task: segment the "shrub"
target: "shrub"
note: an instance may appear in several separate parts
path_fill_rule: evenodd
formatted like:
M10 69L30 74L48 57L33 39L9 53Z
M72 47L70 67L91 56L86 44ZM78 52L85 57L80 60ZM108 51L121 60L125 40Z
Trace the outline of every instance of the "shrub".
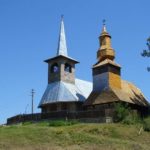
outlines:
M143 122L141 120L141 119L138 114L133 111L129 108L127 104L126 104L119 103L115 104L115 118L117 122L121 122L125 124L135 124Z
M132 114L131 111L128 116L125 117L122 121L122 123L130 125L131 124L137 124L142 122L141 118L136 114Z
M120 122L124 120L130 113L130 111L127 105L123 105L122 103L116 103L114 104L115 108L115 120L118 122Z
M22 125L30 125L34 122L30 121L25 121L27 122L23 122Z
M54 120L56 121L51 121L49 122L49 126L56 126L54 127L61 126L68 126L73 125L78 123L78 121L74 120L70 121L58 120Z
M145 132L146 131L150 132L150 117L146 118L145 118L143 122L143 126Z

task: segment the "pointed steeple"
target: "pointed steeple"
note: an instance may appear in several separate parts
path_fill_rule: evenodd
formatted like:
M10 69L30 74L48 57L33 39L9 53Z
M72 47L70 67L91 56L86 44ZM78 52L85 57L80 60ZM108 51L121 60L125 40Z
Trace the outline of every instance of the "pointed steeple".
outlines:
M58 58L62 58L66 60L67 58L69 62L70 61L71 61L76 64L76 63L80 63L78 61L68 56L68 54L66 40L65 32L64 23L63 15L61 15L61 17L60 30L58 44L56 56L48 59L44 61L48 63L53 60Z
M59 55L68 56L67 49L66 39L64 25L63 15L62 14L61 19L60 31L58 44L57 55Z

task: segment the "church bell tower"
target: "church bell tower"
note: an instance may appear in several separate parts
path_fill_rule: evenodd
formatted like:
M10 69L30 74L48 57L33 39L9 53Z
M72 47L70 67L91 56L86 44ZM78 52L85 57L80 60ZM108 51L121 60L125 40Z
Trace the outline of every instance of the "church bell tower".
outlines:
M115 58L115 52L111 45L111 37L107 31L106 28L105 22L104 21L102 31L99 37L99 40L100 46L97 52L97 58L98 62L94 65L93 66L93 91L95 92L99 92L105 89L116 88L120 89L121 87L121 79L120 75L121 67L117 64L116 64L114 60Z
M61 20L60 31L58 45L57 53L55 57L45 60L46 63L48 63L48 84L52 83L53 82L61 81L69 83L75 84L75 64L79 62L69 57L68 56L66 40L64 25L63 17L62 15Z
M66 117L67 113L70 111L82 110L82 105L85 100L89 95L92 89L92 84L86 81L78 79L75 76L75 65L79 62L69 57L67 48L65 32L64 23L63 17L61 17L60 33L59 34L58 46L56 56L46 60L45 61L48 65L48 83L44 93L39 104L39 108L41 108L42 113L45 113L58 112L55 117L57 118L57 117L61 116Z

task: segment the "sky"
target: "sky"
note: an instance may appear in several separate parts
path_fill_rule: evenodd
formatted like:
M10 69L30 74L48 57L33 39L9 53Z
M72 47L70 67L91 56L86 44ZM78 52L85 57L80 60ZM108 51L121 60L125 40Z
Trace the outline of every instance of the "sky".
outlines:
M99 43L98 38L101 32L102 26L102 20L105 19L106 21L107 30L112 37L112 46L116 53L116 57L115 61L122 66L121 74L123 79L133 83L142 90L146 98L150 100L150 74L146 71L146 67L150 64L150 59L141 57L140 53L146 48L146 40L150 35L150 17L149 12L150 0L121 0L106 0L108 1L100 0L22 0L0 0L0 79L0 124L5 123L7 118L18 114L31 113L31 88L35 89L34 108L35 113L41 110L37 108L43 93L47 85L47 64L42 61L56 55L60 25L60 16L64 14L64 19L66 35L69 56L81 62L76 65L76 77L85 80L92 81L92 66L96 61L96 53L99 47Z

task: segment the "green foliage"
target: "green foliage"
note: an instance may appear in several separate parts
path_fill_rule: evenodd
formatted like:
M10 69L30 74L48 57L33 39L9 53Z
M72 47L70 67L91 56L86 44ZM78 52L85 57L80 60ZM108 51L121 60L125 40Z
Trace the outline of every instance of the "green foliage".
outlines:
M56 127L59 126L69 126L79 123L77 120L68 120L70 121L66 120L68 121L62 120L51 120L53 121L48 121L34 122L30 121L26 122L24 122L20 125L25 126L32 125L32 124L36 126L46 127L47 125L47 127L50 126ZM12 127L14 126L9 126Z
M142 57L150 57L150 36L147 40L147 43L146 44L148 48L145 50L143 50L143 52L141 54ZM150 71L150 67L147 67L147 70Z
M144 50L143 51L141 54L143 57L150 57L150 36L147 40L146 46L147 44L148 49Z
M129 114L129 115L125 117L123 121L122 122L122 123L130 125L133 124L131 125L136 124L142 123L142 121L140 117L136 114L132 113L134 114L130 113Z
M115 105L115 109L116 121L118 122L122 122L124 124L129 124L127 125L132 124L137 124L142 122L141 119L138 114L133 112L128 106L127 104L118 103L116 104Z
M49 126L49 121L40 121L42 122L37 122L36 125L39 126L43 126L44 127L45 126Z
M31 121L27 121L29 122L23 122L22 125L30 125L34 122Z
M49 126L57 127L60 126L68 126L73 125L78 123L78 121L74 120L69 121L59 120L54 120L56 121L51 121L49 122Z
M146 118L145 118L143 122L143 126L145 132L146 131L150 132L150 117Z
M125 104L124 105L121 103L116 103L114 104L115 108L115 118L117 122L121 122L122 121L130 114L128 106Z

